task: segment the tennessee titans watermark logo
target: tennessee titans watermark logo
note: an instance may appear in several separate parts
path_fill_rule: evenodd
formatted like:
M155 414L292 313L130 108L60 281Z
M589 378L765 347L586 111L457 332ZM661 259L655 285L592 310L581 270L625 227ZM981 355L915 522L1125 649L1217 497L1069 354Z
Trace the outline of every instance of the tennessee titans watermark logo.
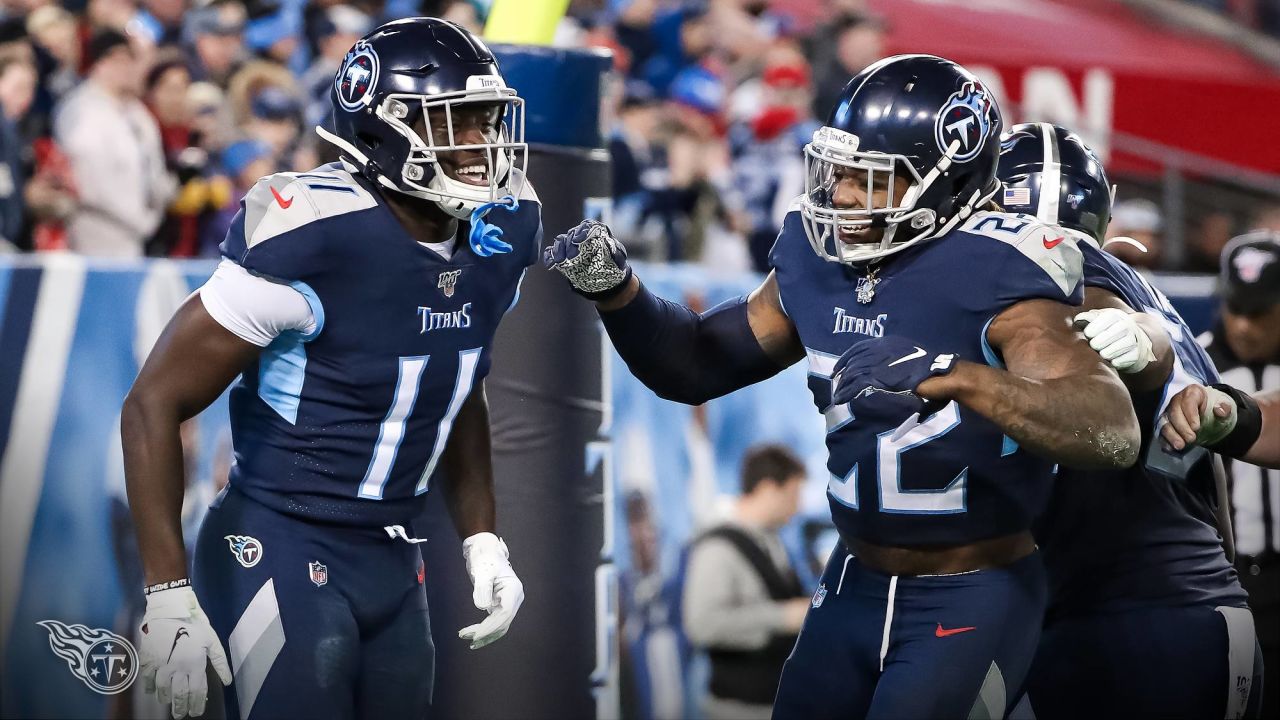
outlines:
M68 625L55 620L44 620L37 623L48 631L50 647L55 654L66 662L70 671L88 687L97 693L111 695L122 692L132 684L138 673L138 659L135 649L125 638L103 629L92 629L80 624Z
M959 141L954 160L958 162L967 161L977 156L984 146L991 127L990 114L993 102L984 87L974 82L966 82L958 91L952 94L935 119L935 138L938 148L945 153L952 144Z
M261 560L263 553L263 545L254 537L239 535L229 535L224 538L228 541L231 552L243 567L250 568L256 565Z
M347 55L335 80L337 97L344 110L355 111L365 107L378 79L379 69L379 60L375 50L367 43L363 41L357 43Z
M327 567L323 564L317 561L313 561L309 563L309 572L311 580L318 588L328 583L328 574Z
M444 271L439 274L438 282L437 286L445 297L449 298L454 295L457 283L462 271L460 270L453 270L451 271Z
M811 600L811 607L815 609L819 608L823 603L827 594L827 590L823 582L816 590Z

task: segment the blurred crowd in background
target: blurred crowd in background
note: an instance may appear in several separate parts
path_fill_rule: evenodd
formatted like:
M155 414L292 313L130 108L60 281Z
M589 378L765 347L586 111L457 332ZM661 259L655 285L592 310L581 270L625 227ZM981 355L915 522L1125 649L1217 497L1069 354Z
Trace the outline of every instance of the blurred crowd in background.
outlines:
M1187 4L1200 7L1218 13L1244 25L1258 30L1274 37L1280 37L1280 4L1274 0L1179 0Z
M417 14L437 15L481 33L488 3L484 0L249 0L94 0L54 3L41 0L2 0L0 15L0 247L25 251L69 250L96 256L212 257L244 193L258 177L277 171L304 171L335 158L311 129L327 120L332 76L351 44L381 22ZM824 7L803 28L782 4L763 0L574 0L555 38L559 46L604 46L614 51L617 81L611 97L614 222L634 254L651 261L714 261L718 271L765 270L765 255L804 176L801 149L849 78L884 55L886 24L863 0L813 0ZM1113 246L1136 265L1153 269L1213 271L1222 245L1234 234L1257 227L1280 228L1280 209L1263 204L1244 213L1207 212L1192 218L1185 249L1172 261L1161 257L1162 209L1147 199L1119 202L1111 234L1133 237L1147 247ZM1273 0L1186 0L1264 33L1280 33L1280 3Z

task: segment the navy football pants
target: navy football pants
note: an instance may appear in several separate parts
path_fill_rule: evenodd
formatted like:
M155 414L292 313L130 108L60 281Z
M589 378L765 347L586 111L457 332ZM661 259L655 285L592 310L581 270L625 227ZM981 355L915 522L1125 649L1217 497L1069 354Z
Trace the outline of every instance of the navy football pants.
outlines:
M201 528L195 555L194 588L228 655L235 680L225 693L228 719L255 720L266 718L425 718L432 696L434 659L420 553L415 545L391 539L381 528L356 528L307 522L278 513L229 488L215 500ZM234 536L253 538L248 554L234 550Z
M1260 716L1263 660L1248 609L1189 606L1169 608L1147 608L1064 618L1047 624L1027 685L1031 708L1038 720L1065 718L1232 718Z
M1039 554L1033 554L1006 567L945 576L888 576L865 567L838 545L826 569L796 645L783 670L773 716L781 720L813 720L821 718L1002 718L1019 694L1034 653L1042 624L1046 598L1045 578Z

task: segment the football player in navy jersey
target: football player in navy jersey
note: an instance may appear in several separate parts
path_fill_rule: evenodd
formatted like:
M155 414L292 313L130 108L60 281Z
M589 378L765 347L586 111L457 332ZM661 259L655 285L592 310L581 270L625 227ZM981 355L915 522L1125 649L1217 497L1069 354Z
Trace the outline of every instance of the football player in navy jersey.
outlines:
M212 278L179 309L145 363L122 411L128 490L149 586L140 652L143 680L178 717L205 711L207 658L223 680L229 717L421 718L432 696L434 654L424 588L424 569L411 524L437 480L462 543L475 604L489 615L458 633L474 649L503 637L523 599L523 587L496 532L489 420L484 388L496 326L516 301L523 272L537 258L541 234L540 205L523 173L522 102L505 83L488 48L459 26L431 18L411 18L381 26L355 44L334 79L332 131L317 130L340 150L342 160L306 173L280 173L263 178L248 192L221 249L224 257ZM231 383L230 409L235 460L227 489L214 501L201 530L189 581L179 520L183 486L178 424L205 408Z
M1003 183L1003 206L1055 223L1076 238L1084 259L1085 311L1075 317L1092 345L1126 380L1142 431L1143 457L1134 467L1118 471L1061 469L1046 512L1034 528L1049 579L1050 593L1045 629L1027 685L1031 706L1037 718L1120 717L1255 717L1259 711L1261 657L1245 595L1218 530L1218 499L1211 459L1203 449L1175 453L1159 440L1158 422L1172 395L1193 384L1216 382L1218 371L1166 297L1132 269L1101 249L1111 211L1111 190L1103 165L1076 133L1047 123L1030 123L1013 127L1003 138L998 174Z
M990 204L1000 187L995 175L1002 119L993 97L975 76L950 61L924 54L885 58L853 78L806 150L807 180L771 252L772 271L756 291L700 314L652 295L628 268L624 249L601 223L586 221L548 247L543 261L566 276L574 290L594 300L615 347L638 378L663 397L695 405L761 380L807 356L812 397L828 423L829 504L842 540L832 556L777 691L775 718L1003 717L1022 685L1038 639L1046 598L1045 579L1029 528L1048 497L1056 463L1103 468L1125 468L1138 458L1138 425L1121 380L1070 326L1083 294L1081 254L1076 240L1030 216L1001 213Z

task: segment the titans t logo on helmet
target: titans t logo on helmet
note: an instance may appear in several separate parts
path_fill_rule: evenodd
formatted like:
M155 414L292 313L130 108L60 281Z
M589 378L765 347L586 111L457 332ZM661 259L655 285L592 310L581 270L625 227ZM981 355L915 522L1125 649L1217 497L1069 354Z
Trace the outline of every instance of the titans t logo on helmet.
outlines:
M954 157L955 161L964 162L976 157L982 148L990 128L988 113L991 100L985 89L977 83L967 82L950 97L939 113L935 125L935 138L939 149L945 154L952 143L958 140L959 146Z
M357 43L347 55L340 71L336 77L338 99L345 109L354 111L364 107L367 98L376 84L379 68L378 55L368 43L362 41Z

